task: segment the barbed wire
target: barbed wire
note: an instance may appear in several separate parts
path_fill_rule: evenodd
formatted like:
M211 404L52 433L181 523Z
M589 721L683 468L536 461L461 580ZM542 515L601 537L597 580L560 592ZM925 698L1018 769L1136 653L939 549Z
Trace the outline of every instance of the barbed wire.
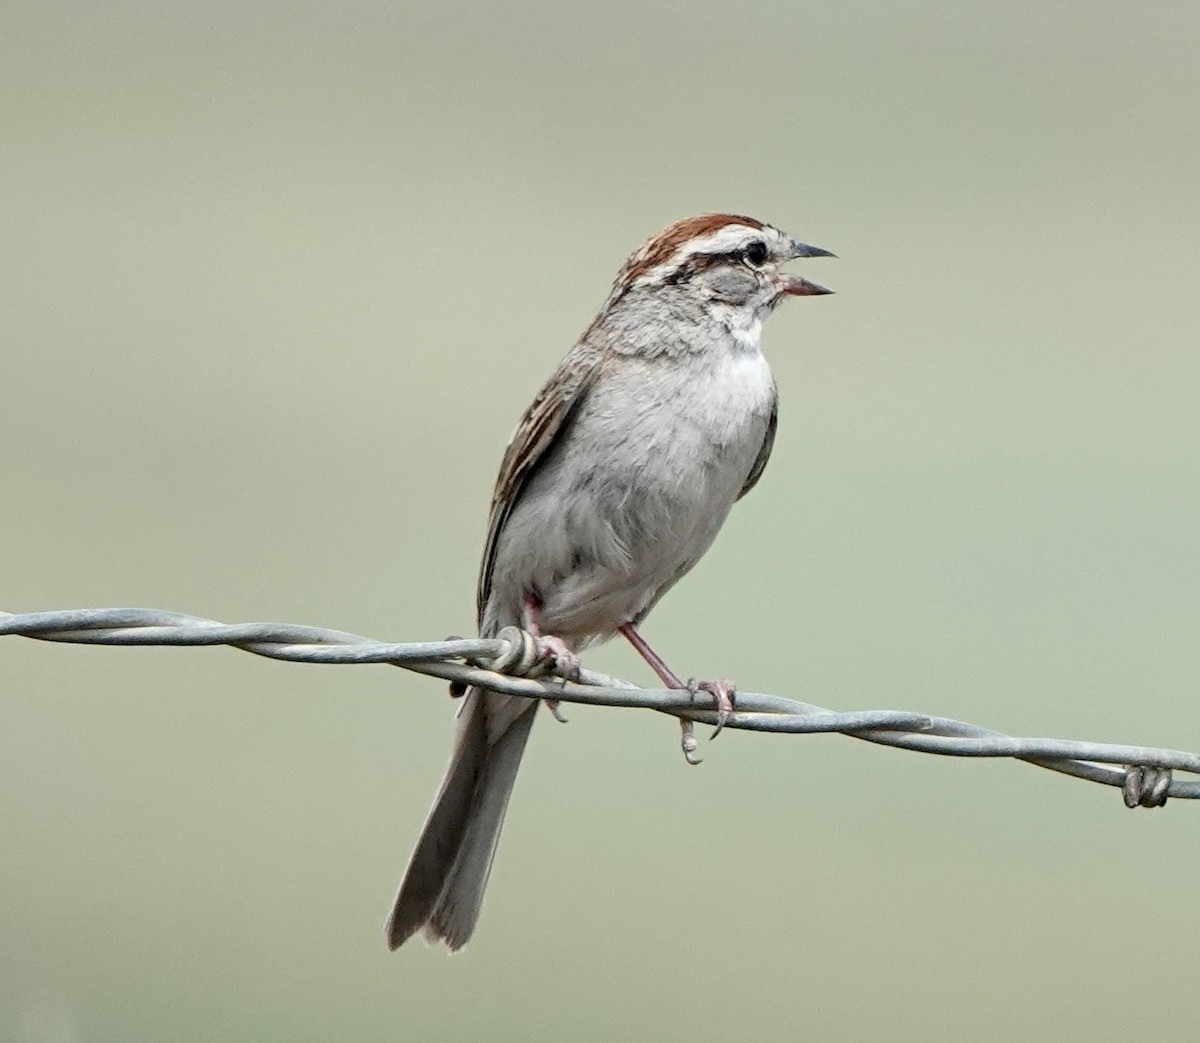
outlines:
M465 686L470 685L510 695L569 703L650 709L702 724L718 724L711 696L702 691L648 689L584 668L574 681L548 675L530 652L535 646L528 633L508 627L498 637L410 643L387 643L348 633L318 627L273 623L227 624L202 617L154 609L105 608L13 614L0 611L0 634L79 644L137 646L195 646L228 645L260 656L292 662L335 664L367 663L390 664ZM838 712L806 702L768 694L737 691L735 712L726 721L724 728L801 734L838 733L873 743L944 756L1015 759L1092 782L1121 788L1127 806L1161 807L1168 797L1200 799L1200 781L1173 778L1173 770L1200 774L1200 754L1167 749L1059 739L1012 737L962 721L914 712L875 710Z

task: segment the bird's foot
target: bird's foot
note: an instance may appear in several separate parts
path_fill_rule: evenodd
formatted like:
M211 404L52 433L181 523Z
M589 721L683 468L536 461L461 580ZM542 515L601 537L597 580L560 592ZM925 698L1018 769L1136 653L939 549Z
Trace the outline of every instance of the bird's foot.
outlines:
M561 638L551 635L543 635L541 629L541 604L539 598L529 595L524 599L522 607L522 625L526 632L534 638L538 659L544 667L558 674L565 684L568 680L578 680L581 668L580 658ZM554 718L561 723L568 723L559 706L559 699L545 699L545 705Z
M570 649L561 638L540 635L535 638L540 658L548 667L556 672L564 681L578 679L581 667L579 656ZM545 699L544 703L551 714L559 723L567 723L568 719L561 712L559 699Z
M560 638L552 636L535 635L539 658L546 666L565 680L577 680L580 674L581 664L579 656Z
M694 696L701 691L709 692L714 696L717 715L717 726L711 738L715 738L723 728L734 708L735 684L727 680L697 681L693 679L684 685L665 662L648 644L632 622L619 626L619 630L669 689L687 690ZM681 743L685 757L689 764L698 764L702 761L696 754L697 743L694 734L694 722L681 718L682 737Z
M535 639L538 658L546 667L559 675L564 680L578 680L581 667L580 658L567 644L562 638L542 633L542 606L540 600L532 595L528 595L523 599L521 617L523 629Z
M686 688L694 695L702 691L713 694L717 718L717 725L710 739L714 739L719 735L735 708L735 700L736 686L732 681L725 679L701 680L689 679Z

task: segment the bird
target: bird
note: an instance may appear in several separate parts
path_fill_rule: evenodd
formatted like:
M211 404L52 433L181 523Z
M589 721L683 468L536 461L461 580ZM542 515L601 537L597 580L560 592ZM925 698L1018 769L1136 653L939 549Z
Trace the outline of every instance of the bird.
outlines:
M600 310L531 402L506 447L493 493L477 588L477 623L483 638L515 624L532 636L545 663L562 677L578 676L580 650L621 633L668 688L688 688L643 639L639 626L657 602L705 554L735 503L758 483L772 451L777 425L777 387L760 345L763 323L785 297L823 295L832 292L782 268L793 259L835 256L746 215L707 213L677 221L650 238L626 260ZM403 877L385 933L393 951L417 933L456 952L474 933L507 806L539 702L471 687L461 699L451 760ZM733 709L734 687L725 680L689 684L713 695L720 727Z

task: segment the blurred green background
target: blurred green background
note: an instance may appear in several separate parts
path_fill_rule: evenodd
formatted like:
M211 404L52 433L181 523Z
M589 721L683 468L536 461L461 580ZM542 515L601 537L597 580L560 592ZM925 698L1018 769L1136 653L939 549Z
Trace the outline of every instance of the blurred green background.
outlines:
M407 641L468 632L488 496L504 440L533 392L593 314L625 254L669 220L712 208L752 213L842 257L802 267L838 294L785 307L765 337L784 399L774 460L702 565L660 605L645 630L678 670L839 707L923 709L1017 732L1200 749L1200 373L1197 244L1200 240L1200 8L1191 3L514 4L41 2L7 5L0 42L0 533L0 609L151 605L232 621L285 620ZM1014 764L938 760L838 739L726 734L689 770L669 719L581 707L535 728L475 942L454 960L414 943L389 956L381 924L449 751L451 707L442 685L391 669L288 666L221 649L87 649L5 639L0 656L0 1038L32 1043L150 1040L883 1040L1196 1038L1200 908L1194 886L1200 806L1129 814L1115 792ZM628 648L591 651L588 665L651 683Z

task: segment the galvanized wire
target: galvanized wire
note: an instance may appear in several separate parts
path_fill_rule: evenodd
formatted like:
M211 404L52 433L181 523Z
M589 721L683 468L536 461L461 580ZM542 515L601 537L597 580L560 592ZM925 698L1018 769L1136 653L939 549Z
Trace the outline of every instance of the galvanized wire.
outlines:
M412 643L384 643L353 634L316 627L275 623L225 624L206 618L153 609L107 608L12 614L0 611L0 634L79 644L182 646L228 645L261 656L293 662L334 664L384 663L455 682L528 698L554 699L560 702L651 709L699 723L717 724L710 694L703 692L644 688L585 668L573 682L550 676L513 676L490 667L528 673L528 636L512 627L493 639L458 639ZM1086 780L1123 789L1127 805L1159 806L1169 797L1200 798L1200 780L1173 778L1172 771L1200 774L1200 754L1167 749L1058 739L1012 737L961 721L913 712L880 710L837 712L806 702L767 694L737 691L736 709L724 726L731 729L808 734L836 732L865 741L920 752L959 757L1009 757Z

